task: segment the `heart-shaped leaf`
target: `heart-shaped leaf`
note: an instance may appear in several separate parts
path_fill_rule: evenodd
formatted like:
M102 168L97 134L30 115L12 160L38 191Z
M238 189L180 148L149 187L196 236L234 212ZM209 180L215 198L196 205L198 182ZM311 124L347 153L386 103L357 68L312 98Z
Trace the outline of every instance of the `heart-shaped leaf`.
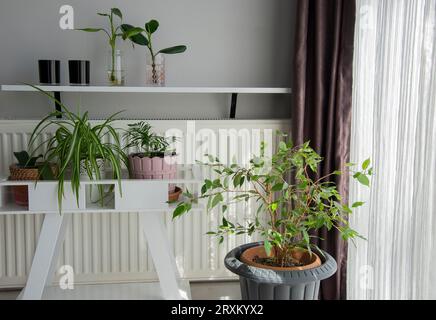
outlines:
M153 33L157 30L159 26L159 22L156 20L151 20L145 24L145 29L148 33L152 34Z
M177 45L179 46L175 46L163 49L158 52L158 53L167 54L176 54L185 52L187 48L185 45Z
M112 8L111 11L112 14L117 15L121 20L122 18L122 14L120 10L121 9L116 8Z

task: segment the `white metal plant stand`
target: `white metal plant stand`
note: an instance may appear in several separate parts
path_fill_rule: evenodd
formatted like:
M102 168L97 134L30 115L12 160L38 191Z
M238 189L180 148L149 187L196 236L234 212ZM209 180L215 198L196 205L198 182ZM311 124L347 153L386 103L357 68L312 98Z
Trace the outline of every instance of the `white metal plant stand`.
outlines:
M181 279L165 230L162 213L172 209L168 202L168 184L184 185L189 184L197 184L202 181L200 170L197 166L178 166L178 178L170 180L139 180L125 179L121 180L121 196L117 180L82 181L79 196L78 204L72 192L69 181L65 181L65 196L62 203L62 213L59 212L57 196L57 181L10 181L6 179L0 179L0 214L45 214L44 220L32 264L25 287L18 298L25 299L42 299L46 289L53 280L59 251L64 240L67 227L71 219L71 215L76 213L117 212L123 213L134 212L139 212L140 216L139 220L150 250L159 279L162 297L166 299L190 299L189 285ZM88 200L86 194L92 187L96 188L97 184L103 185L106 190L111 190L112 197L101 206ZM20 206L15 204L12 190L14 186L26 186L28 191L29 203L27 207Z

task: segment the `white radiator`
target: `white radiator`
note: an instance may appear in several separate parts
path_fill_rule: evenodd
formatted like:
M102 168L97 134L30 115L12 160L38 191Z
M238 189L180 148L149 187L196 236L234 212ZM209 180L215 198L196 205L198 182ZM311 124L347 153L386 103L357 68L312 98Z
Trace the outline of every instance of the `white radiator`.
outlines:
M73 265L76 283L91 283L133 281L145 281L157 279L142 233L138 231L138 217L136 212L126 214L73 214L73 221L68 230L65 242L59 260L59 265ZM218 224L216 213L212 213L208 215L204 212L195 212L175 221L171 221L171 212L166 212L168 236L173 246L176 259L183 276L191 280L228 279L234 276L224 268L223 258L230 249L250 240L244 236L232 237L220 245L214 239L204 234ZM228 143L219 134L220 130L229 130L237 133L240 138L230 141L239 153L234 155L227 150L220 157L230 159L235 158L239 161L246 161L258 147L260 140L271 134L275 145L275 134L277 130L290 132L290 119L283 120L198 120L194 122L185 120L149 120L155 130L162 133L171 128L178 130L185 136L188 126L194 127L202 143L202 150L212 153L214 149L222 153L224 149L220 147ZM27 272L29 271L44 215L0 215L0 287L21 287L25 284ZM8 166L14 161L12 152L26 149L30 134L38 121L31 120L0 120L0 176L7 176L9 172ZM254 203L233 208L229 214L243 218L255 212ZM137 120L122 120L117 127L123 128ZM251 138L250 145L241 138ZM209 138L214 132L218 140Z

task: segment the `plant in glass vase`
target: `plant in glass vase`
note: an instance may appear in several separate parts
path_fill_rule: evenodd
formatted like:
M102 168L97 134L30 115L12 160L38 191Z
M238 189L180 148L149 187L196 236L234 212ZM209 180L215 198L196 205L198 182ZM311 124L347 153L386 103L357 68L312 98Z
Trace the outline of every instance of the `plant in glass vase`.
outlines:
M144 46L148 49L148 59L146 69L147 83L154 85L165 85L165 77L164 54L176 54L185 52L187 48L185 45L179 45L170 47L156 51L153 46L152 37L153 33L155 33L159 26L159 22L153 19L146 23L144 29L127 24L120 25L124 33L123 39L129 38L132 42L132 44L136 44ZM138 33L140 29L143 31Z
M359 233L350 227L347 218L354 208L361 206L364 202L356 202L349 206L343 202L335 184L327 179L332 176L352 173L353 177L365 186L369 186L369 177L372 173L369 159L364 161L360 170L352 171L353 164L347 164L343 171L334 171L320 178L314 178L322 158L306 143L298 147L282 141L272 158L265 157L263 143L260 156L252 158L248 166L241 166L237 164L224 165L216 158L209 156L209 161L201 164L212 168L217 175L215 179L206 179L198 196L186 191L185 200L179 203L173 213L174 218L189 212L193 203L206 198L208 211L220 205L221 223L217 229L208 233L223 242L225 235L257 235L263 238L262 242L250 243L236 248L226 255L225 264L228 269L240 276L242 297L248 299L317 299L319 282L335 274L337 266L335 260L314 243L313 232L322 228L335 229L341 234L344 240L360 237ZM230 218L228 211L233 204L240 202L248 203L252 199L258 206L256 215L242 223Z
M138 33L142 32L142 28L132 28L126 33L122 32L121 25L116 26L115 21L115 17L118 17L121 24L123 17L122 12L117 8L111 8L110 13L96 13L99 15L105 17L109 20L109 29L103 28L84 28L76 29L81 31L90 32L98 32L103 31L107 36L109 41L110 49L110 53L108 71L108 80L111 85L124 85L125 79L125 72L122 65L122 56L121 51L116 49L116 44L117 38L121 38L125 39Z

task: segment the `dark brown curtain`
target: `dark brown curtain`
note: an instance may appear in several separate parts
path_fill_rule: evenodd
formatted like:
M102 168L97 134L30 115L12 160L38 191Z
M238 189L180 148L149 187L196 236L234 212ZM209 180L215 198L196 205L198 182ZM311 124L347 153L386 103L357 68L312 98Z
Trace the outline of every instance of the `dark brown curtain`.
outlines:
M294 63L293 92L292 127L293 140L296 145L310 140L310 144L324 159L318 175L322 176L335 170L343 168L344 163L348 162L351 122L352 80L352 67L355 17L355 0L298 0ZM320 247L334 256L338 264L338 272L331 278L322 282L320 293L320 299L346 299L346 270L347 244L343 242L337 232L323 230L317 235L326 240L318 242ZM343 198L347 202L348 190L348 181L346 176L336 176L335 181Z

